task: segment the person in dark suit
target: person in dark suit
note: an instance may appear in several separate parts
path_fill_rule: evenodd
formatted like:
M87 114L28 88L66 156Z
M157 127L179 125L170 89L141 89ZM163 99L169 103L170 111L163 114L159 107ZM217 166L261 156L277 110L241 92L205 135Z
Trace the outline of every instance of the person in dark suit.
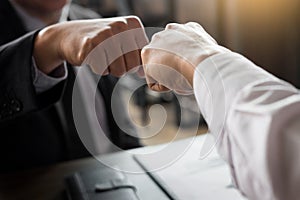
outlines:
M101 23L93 20L55 24L59 19L63 7L68 0L50 1L38 0L34 1L2 0L0 4L0 95L0 155L1 163L0 172L29 168L56 163L62 161L90 156L90 152L86 149L79 137L73 120L72 109L72 90L75 78L73 65L79 65L81 60L76 60L80 50L85 50L86 55L93 48L85 44L82 48L82 35L96 35L90 39L95 46L95 41L99 40L98 36L103 36L101 30L90 30L97 24L101 25ZM111 109L111 97L114 86L118 79L110 74L102 77L98 84L98 88L102 97L104 108L100 112L104 113L109 139L117 146L122 149L127 149L139 147L140 143L137 137L131 136L136 134L124 111L120 110L119 114L132 131L129 135L121 130L115 122ZM140 62L139 52L131 52L131 54L117 60L108 68L113 75L121 75L128 69L124 64L124 60L137 66ZM101 17L91 11L72 4L69 8L67 19L72 20ZM38 76L48 76L53 79L60 78L67 73L68 76L60 80L41 89L35 82ZM74 36L72 41L64 42L64 50L59 51L57 46L53 47L62 37ZM45 28L37 26L38 30L27 30L37 22L30 22L26 17L37 19L46 26L56 24ZM125 24L108 20L106 26L113 30L118 30L118 26ZM134 23L138 21L136 17L130 18ZM58 52L61 53L59 59L54 58ZM118 109L122 109L122 103L120 99ZM87 135L91 131L92 127L87 127ZM124 66L117 66L122 60ZM42 13L49 12L47 16ZM31 15L21 16L25 13ZM38 14L36 8L40 9Z

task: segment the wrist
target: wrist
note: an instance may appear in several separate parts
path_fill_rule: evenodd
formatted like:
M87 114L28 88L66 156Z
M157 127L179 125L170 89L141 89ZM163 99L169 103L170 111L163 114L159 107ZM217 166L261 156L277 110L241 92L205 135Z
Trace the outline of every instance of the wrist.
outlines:
M189 67L188 70L185 70L186 75L184 76L188 78L189 83L190 83L192 87L194 83L194 75L197 67L205 60L217 54L221 54L224 53L229 52L231 51L221 46L217 45L216 46L209 48L205 49L205 51L202 50L204 49L199 49L200 54L194 56L195 58L192 62L192 67Z
M55 26L51 26L45 28L38 33L35 39L33 54L33 56L36 62L37 68L41 71L46 74L49 74L55 69L63 63L63 60L59 54L59 30L56 29Z
M197 66L200 65L201 62L210 56L211 55L201 54L199 55L195 54L194 55L186 60L182 60L176 62L181 63L181 68L180 70L182 74L187 80L192 87L193 87L194 81L194 76ZM200 50L199 52L201 52Z

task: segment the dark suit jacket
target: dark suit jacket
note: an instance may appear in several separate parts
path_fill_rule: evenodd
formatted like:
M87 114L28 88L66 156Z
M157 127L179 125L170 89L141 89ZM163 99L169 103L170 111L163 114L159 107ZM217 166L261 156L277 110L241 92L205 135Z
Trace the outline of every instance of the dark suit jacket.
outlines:
M0 46L0 171L14 170L50 164L66 160L89 156L89 152L85 148L79 138L74 125L71 107L71 103L72 89L75 76L71 66L68 67L69 75L67 79L41 95L36 95L32 79L32 52L34 40L37 31L27 34L23 24L7 0L1 0L0 5ZM128 135L118 128L114 120L111 111L111 94L117 79L111 76L106 76L101 79L98 85L105 102L110 133L109 138L118 146L124 149L134 148L140 146L139 141L135 138ZM96 15L92 11L82 10L77 6L71 6L69 19L88 18ZM126 112L120 111L120 115ZM123 120L129 120L124 116ZM87 126L87 135L89 131Z

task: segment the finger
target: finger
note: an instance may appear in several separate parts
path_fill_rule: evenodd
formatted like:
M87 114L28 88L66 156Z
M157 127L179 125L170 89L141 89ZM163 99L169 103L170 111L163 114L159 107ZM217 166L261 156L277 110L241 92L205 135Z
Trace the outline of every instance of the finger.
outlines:
M176 23L170 23L168 24L167 24L165 29L167 30L170 29L174 30L179 28L180 24Z
M140 21L137 17L131 16L127 17L124 17L127 23L128 29L124 35L122 39L122 50L125 54L124 59L125 57L125 62L127 72L136 67L138 67L143 64L142 63L140 53L140 49L139 44L140 46L140 42L135 39L140 35L143 28L141 27L143 27Z
M139 52L138 51L138 47L135 42L133 34L130 31L131 26L130 24L128 25L126 20L124 18L122 22L123 23L114 23L111 25L113 29L117 29L114 32L116 41L120 47L122 54L123 62L124 60L125 71L129 71L135 67L141 65L141 61ZM125 24L127 26L122 26ZM122 28L118 27L121 26Z
M195 22L189 22L184 25L189 26L202 31L205 31L203 27L199 24Z
M122 43L122 51L124 54L124 59L126 70L127 71L129 71L141 65L142 64L141 59L140 53L138 48L132 35L130 32L126 32L123 36L122 40L124 40L120 43Z
M143 25L141 21L138 17L134 16L129 16L124 18L126 19L128 26L128 28L132 30L135 29L134 34L135 41L139 49L141 49L146 45L149 43L148 37L147 36Z
M141 61L140 55L138 50L136 50L125 54L124 57L126 69L126 71L131 71L133 69L138 67L142 64Z
M192 35L194 31L194 30L189 29L192 27L190 27L186 24L179 24L175 23L171 23L166 26L166 30L169 30L174 31L175 34L176 32L179 33L183 34L187 36L192 36Z
M165 92L170 91L170 89L158 83L154 83L156 84L150 84L150 86L149 86L151 90L159 92Z
M125 21L119 20L121 21L116 21L111 23L110 25L113 36L111 39L111 44L107 44L108 46L112 45L114 47L112 48L108 48L108 49L112 50L107 52L107 56L109 61L109 72L113 75L119 77L123 75L126 71L126 61L125 61L122 49L122 45L120 39L120 34L127 30L127 25Z
M147 84L150 89L155 91L162 92L169 91L170 89L166 87L161 84L157 83L159 82L157 81L150 75L147 64L145 64L144 63L143 67ZM144 58L146 59L142 61L145 61L147 63L147 58Z
M83 61L82 60L82 65L86 64L90 66L93 72L102 75L106 73L107 73L108 63L107 64L107 59L105 53L105 49L102 42L111 37L112 35L112 31L111 33L110 27L104 27L103 29L93 35L91 35L87 36L84 40L84 44L81 50L78 54L78 55ZM88 54L87 55L83 52L88 52Z
M120 77L124 74L126 73L126 69L125 64L121 64L120 61L120 59L113 61L108 67L108 72L114 76L119 77Z
M166 87L161 84L160 84L154 79L149 75L148 76L146 72L146 81L149 88L154 91L161 92L170 91L170 89Z
M210 41L214 44L217 44L216 40L210 35L206 32L206 31L200 24L193 22L189 22L185 24L187 25L185 26L187 26L191 28L196 32L203 37L204 37Z
M162 36L166 31L166 30L159 32L152 35L151 41L150 44L149 44L145 46L144 47L144 48L148 46L150 46L154 43L161 40Z

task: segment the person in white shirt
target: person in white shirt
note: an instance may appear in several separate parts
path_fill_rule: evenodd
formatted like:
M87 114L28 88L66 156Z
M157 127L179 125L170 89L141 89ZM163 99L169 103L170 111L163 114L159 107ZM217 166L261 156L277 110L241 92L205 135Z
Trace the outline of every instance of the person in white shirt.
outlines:
M219 152L228 163L231 169L233 179L236 187L249 199L275 199L294 200L300 197L300 109L300 91L290 84L273 76L244 57L221 46L197 23L190 22L186 24L168 24L165 30L153 36L152 41L142 50L142 59L149 87L156 91L174 90L179 93L194 93L198 104L208 124L210 131L215 137Z

